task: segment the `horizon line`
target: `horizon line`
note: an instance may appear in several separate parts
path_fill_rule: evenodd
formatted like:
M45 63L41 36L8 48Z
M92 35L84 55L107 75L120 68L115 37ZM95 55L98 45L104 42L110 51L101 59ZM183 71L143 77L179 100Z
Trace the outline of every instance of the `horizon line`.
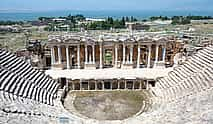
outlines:
M185 11L188 12L213 12L213 10L187 10L183 9L185 10L180 9L170 10L158 9L152 10L154 9L137 9L133 10L117 9L101 9L97 10L96 8L96 10L88 9L52 9L42 10L26 9L0 9L0 13L23 13L38 12L47 12L62 11L76 11L76 12L80 11L84 12L85 11L95 11L93 12L101 11L99 12L104 11L125 11L123 12L127 11L131 12L142 11L153 11L168 12L176 11L177 13L178 11L181 12Z

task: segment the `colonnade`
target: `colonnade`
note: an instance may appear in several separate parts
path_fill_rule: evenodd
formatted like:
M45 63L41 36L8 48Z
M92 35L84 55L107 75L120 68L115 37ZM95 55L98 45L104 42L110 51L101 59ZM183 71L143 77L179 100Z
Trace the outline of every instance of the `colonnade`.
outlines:
M68 86L70 90L75 90L79 91L86 90L97 90L95 91L102 90L135 90L149 89L149 82L148 80L136 79L132 80L124 79L120 79L102 80L97 80L93 79L89 80L80 79L76 80L67 79L67 83L66 86Z
M95 59L96 57L95 44L93 45L89 45L85 44L84 55L85 59L84 64L92 64L96 65L96 61ZM51 65L60 64L62 64L62 60L61 47L60 45L56 45L51 47ZM122 45L124 46L122 48L123 52L122 63L123 65L128 64L130 65L133 64L133 53L134 45L132 44L130 44L129 54L128 56L126 55L127 51L126 47L127 47L128 44L123 43ZM104 47L102 43L100 43L99 46L99 59L100 57L99 64L99 68L103 68L103 47ZM146 45L148 48L147 69L151 67L151 58L152 48L152 44L147 44L149 45ZM114 47L114 66L117 67L118 59L118 45L120 44L115 44ZM139 68L140 68L141 47L141 46L140 42L137 46L138 46L137 55L137 59L136 63L137 63L136 67ZM81 49L80 45L81 44L77 45L77 68L81 69L80 49ZM67 69L70 69L70 64L69 45L65 45L66 47L66 59ZM161 44L154 44L156 45L155 52L155 61L153 62L157 63L159 58L159 45ZM166 54L166 47L165 45L161 45L165 47L162 48L162 61L165 62ZM91 46L92 50L92 53L89 53L88 50L88 46ZM55 52L57 52L58 63L57 61L56 63L56 56ZM57 51L55 51L54 47L57 47Z

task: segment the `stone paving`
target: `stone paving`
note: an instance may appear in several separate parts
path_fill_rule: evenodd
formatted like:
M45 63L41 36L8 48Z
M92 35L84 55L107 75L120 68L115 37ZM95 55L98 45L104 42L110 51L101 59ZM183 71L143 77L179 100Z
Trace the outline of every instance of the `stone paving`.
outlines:
M172 68L160 69L150 69L146 68L140 69L118 69L110 68L108 69L98 69L92 70L82 69L64 70L57 70L51 69L53 70L48 70L45 72L48 76L49 75L55 79L59 78L60 77L64 77L70 79L111 79L115 78L120 79L118 78L131 79L139 78L146 79L155 79L158 77L162 77L167 75L170 70L171 72Z

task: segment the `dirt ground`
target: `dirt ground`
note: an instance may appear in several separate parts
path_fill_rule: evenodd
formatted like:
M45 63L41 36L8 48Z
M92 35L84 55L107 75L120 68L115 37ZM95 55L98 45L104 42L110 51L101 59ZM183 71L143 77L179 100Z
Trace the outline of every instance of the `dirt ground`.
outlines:
M77 111L79 113L87 117L96 119L101 120L121 120L132 116L141 110L142 105L143 103L142 101L147 99L143 91L112 91L106 92L73 92L68 94L64 104L67 109L67 110L72 111L69 107L74 107ZM76 96L75 100L74 101L72 106L72 99L68 98L70 97L74 97L72 96Z

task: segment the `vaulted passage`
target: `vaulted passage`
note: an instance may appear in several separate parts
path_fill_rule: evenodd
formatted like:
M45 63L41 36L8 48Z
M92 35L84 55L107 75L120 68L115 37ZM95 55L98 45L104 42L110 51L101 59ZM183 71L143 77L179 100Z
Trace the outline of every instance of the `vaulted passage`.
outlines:
M85 79L78 79L74 80L68 79L66 80L66 84L68 88L68 90L77 91L81 91L90 90L94 91L105 90L136 90L149 89L150 85L153 85L155 82L155 80L135 79L105 79L101 80L89 79L91 80ZM61 85L65 83L63 81Z

